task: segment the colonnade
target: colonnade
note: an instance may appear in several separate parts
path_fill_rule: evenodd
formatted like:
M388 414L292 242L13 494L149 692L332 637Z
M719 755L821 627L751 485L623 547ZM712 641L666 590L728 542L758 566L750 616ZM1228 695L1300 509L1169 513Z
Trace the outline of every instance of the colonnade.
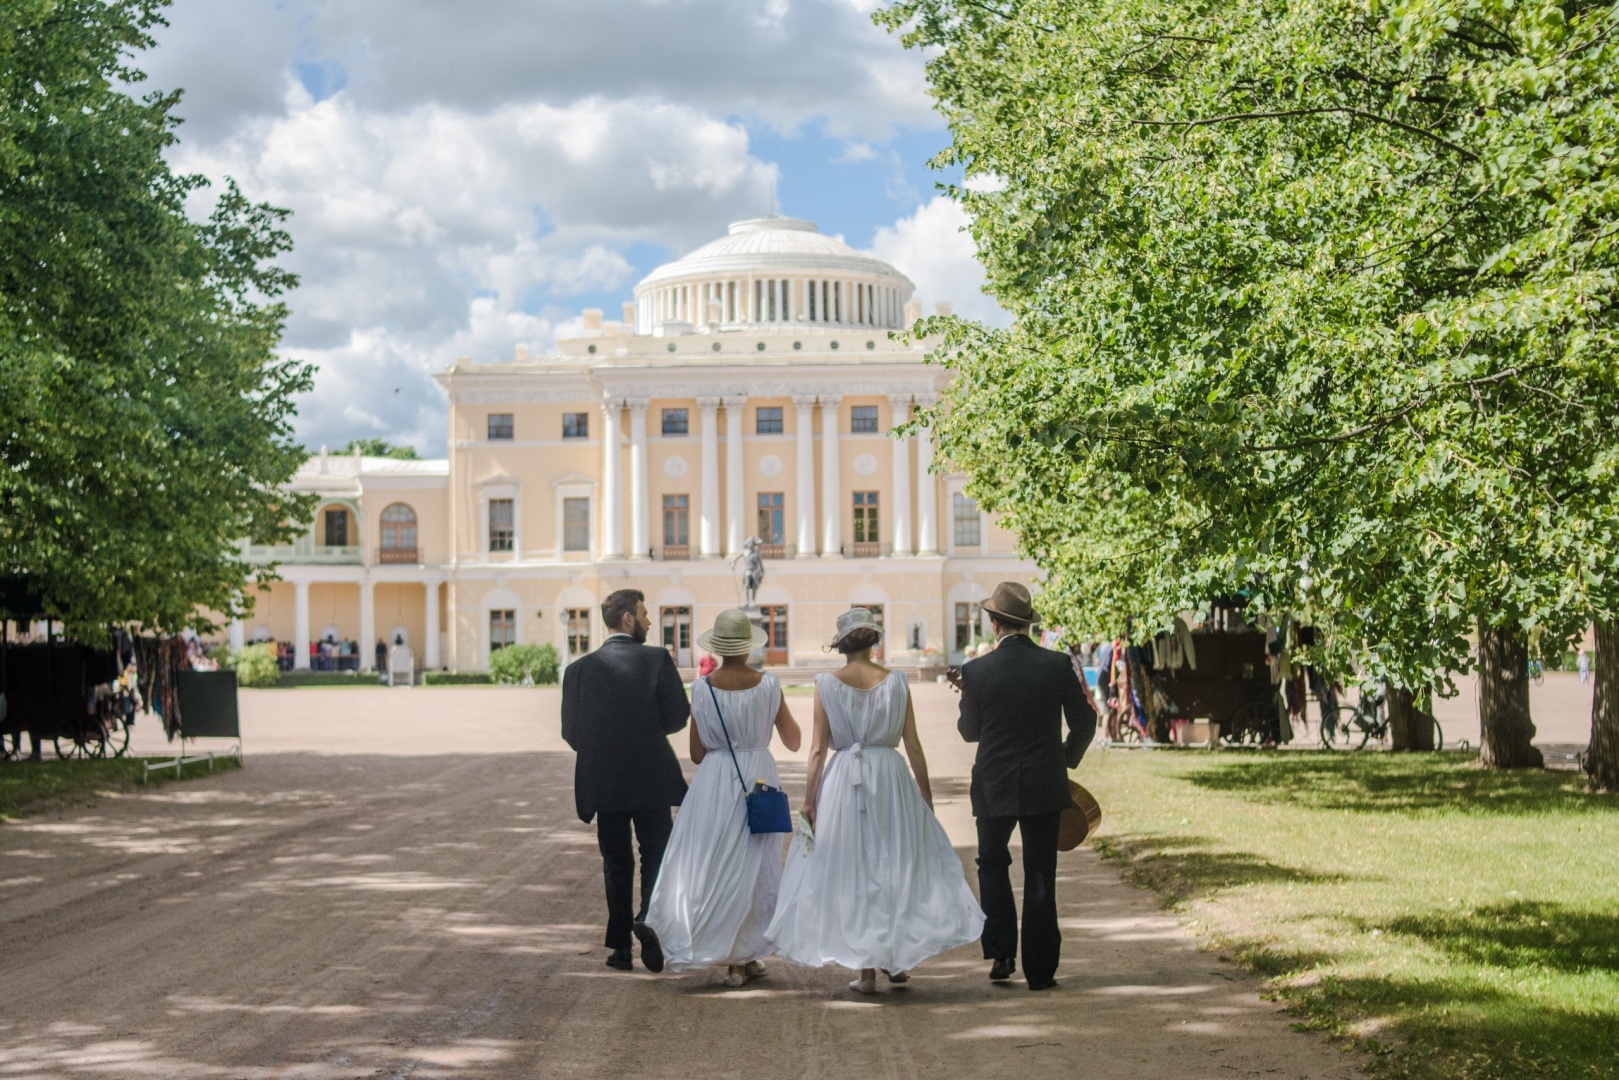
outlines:
M794 395L795 429L793 528L783 531L795 539L797 557L842 558L841 394ZM698 396L700 463L696 498L698 558L715 558L738 554L752 531L745 504L743 441L747 395ZM602 555L607 559L649 559L651 510L647 471L647 434L648 400L613 397L603 401ZM915 438L892 439L892 487L886 495L894 555L935 555L939 553L936 490L930 476L933 454L930 432L923 430ZM624 411L628 411L630 538L626 549L622 517L624 464L621 428ZM821 412L820 521L816 529L815 410ZM909 418L914 395L900 394L888 397L896 426ZM722 522L719 453L720 411L725 413L724 518ZM913 534L911 479L913 453L918 483ZM929 405L932 397L923 397L915 403Z
M422 582L403 580L399 581L375 582L368 579L358 582L360 600L359 657L361 670L374 670L373 645L377 638L375 618L375 585L380 583L405 585L422 584L425 589L425 641L420 644L425 669L436 670L440 665L440 650L439 643L441 624L439 590L442 580L435 578ZM295 670L307 670L310 666L310 586L320 582L294 581L294 614L293 659ZM233 620L229 627L231 648L239 650L245 643L244 627L240 620ZM330 583L343 585L356 584L352 579L340 579Z
M650 307L652 325L669 322L737 324L796 323L893 328L901 325L906 294L880 280L787 277L771 278L746 275L737 278L660 286L645 294L642 301Z

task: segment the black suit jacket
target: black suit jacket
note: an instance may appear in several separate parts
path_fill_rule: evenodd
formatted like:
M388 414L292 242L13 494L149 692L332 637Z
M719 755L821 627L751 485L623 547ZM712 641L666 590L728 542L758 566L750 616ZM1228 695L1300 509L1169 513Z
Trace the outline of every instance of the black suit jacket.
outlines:
M970 787L974 817L1028 816L1063 810L1070 804L1067 770L1078 765L1095 732L1098 717L1066 654L1042 648L1024 634L1005 636L995 650L962 666L959 730L965 741L979 743ZM1062 736L1062 719L1066 715L1069 733L1065 741Z
M626 811L679 805L687 789L682 770L666 736L684 728L691 710L676 666L667 650L639 644L627 637L611 637L596 650L573 661L565 669L562 688L562 735L576 752L575 793L577 814L588 823L600 811Z

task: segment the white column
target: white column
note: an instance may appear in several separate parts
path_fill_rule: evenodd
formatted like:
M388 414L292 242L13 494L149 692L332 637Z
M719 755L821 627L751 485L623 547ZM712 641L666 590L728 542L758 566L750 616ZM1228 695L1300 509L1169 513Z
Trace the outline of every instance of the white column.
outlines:
M796 445L797 471L795 497L797 521L797 557L811 557L815 552L815 500L813 422L814 396L793 396L796 412Z
M822 532L821 555L826 558L841 557L841 508L843 495L841 491L839 438L841 421L841 397L836 395L821 395L822 440L821 491Z
M720 553L720 502L717 423L720 399L716 397L697 398L701 418L700 511L700 556L706 558L717 557Z
M631 423L630 437L631 509L631 549L628 556L633 559L644 559L648 557L649 541L647 454L646 449L646 422L649 402L631 400L629 404Z
M431 579L426 582L425 630L426 640L424 647L424 667L428 670L437 670L440 666L440 626L439 581Z
M229 624L229 644L233 653L238 652L245 647L245 633L243 624L240 619L232 619Z
M623 548L621 479L622 475L621 456L620 405L616 400L602 404L602 434L604 457L602 485L603 557L607 559L622 559Z
M911 554L910 440L906 437L892 440L892 516L893 555ZM898 426L908 421L910 408L910 395L894 395L889 398L892 411L891 426Z
M931 475L933 452L930 428L922 428L916 437L917 455L917 550L920 555L935 555L939 553L937 522L937 486L935 477ZM919 398L918 405L931 405L936 398Z
M728 556L740 553L745 537L745 522L743 460L743 430L746 396L735 396L724 399L727 429L726 464L726 537L725 550Z
M309 650L310 639L309 632L309 583L300 581L295 584L295 621L293 646L294 650L294 668L306 671L310 667Z
M375 620L374 583L368 579L360 582L360 604L359 661L361 670L368 671L375 669L374 648L376 639Z

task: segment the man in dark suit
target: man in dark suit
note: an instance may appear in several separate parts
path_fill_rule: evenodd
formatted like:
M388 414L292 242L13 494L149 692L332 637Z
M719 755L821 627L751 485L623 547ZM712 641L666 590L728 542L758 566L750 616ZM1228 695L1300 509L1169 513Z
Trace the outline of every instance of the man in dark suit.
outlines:
M1041 648L1027 634L1035 618L1029 591L1018 583L1002 582L982 607L990 616L998 647L962 667L959 682L961 696L958 729L965 740L978 744L971 785L971 804L977 822L980 899L986 918L981 941L993 981L1009 980L1016 968L1018 915L1011 885L1009 841L1014 827L1021 833L1024 871L1024 915L1022 942L1026 978L1031 991L1052 988L1061 948L1055 891L1059 818L1071 802L1067 770L1078 765L1095 732L1097 716L1066 654ZM1065 741L1061 735L1064 715L1070 731Z
M671 806L680 804L687 789L682 770L666 736L685 728L691 710L677 669L667 650L645 645L650 623L641 591L619 590L606 597L601 610L609 635L597 650L572 661L565 670L562 689L562 735L576 752L575 793L577 813L585 823L597 819L599 847L603 858L608 914L605 945L611 950L606 965L621 970L632 970L631 935L639 939L643 964L654 973L663 970L663 956L657 936L643 921L672 828ZM633 908L635 861L631 841L632 827L640 852L640 910Z

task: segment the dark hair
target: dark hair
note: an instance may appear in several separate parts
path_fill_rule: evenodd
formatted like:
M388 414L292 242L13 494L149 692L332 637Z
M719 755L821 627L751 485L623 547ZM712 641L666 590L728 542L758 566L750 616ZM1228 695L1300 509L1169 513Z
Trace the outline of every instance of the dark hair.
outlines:
M624 615L635 613L638 604L644 601L644 594L640 590L630 589L621 589L609 594L603 602L601 610L607 633L618 632Z
M881 640L881 633L875 629L867 627L863 627L851 631L842 638L835 646L836 651L846 656L872 648Z
M1033 623L1023 622L991 612L987 612L992 626L997 626L1009 632L1016 633L1028 632Z

